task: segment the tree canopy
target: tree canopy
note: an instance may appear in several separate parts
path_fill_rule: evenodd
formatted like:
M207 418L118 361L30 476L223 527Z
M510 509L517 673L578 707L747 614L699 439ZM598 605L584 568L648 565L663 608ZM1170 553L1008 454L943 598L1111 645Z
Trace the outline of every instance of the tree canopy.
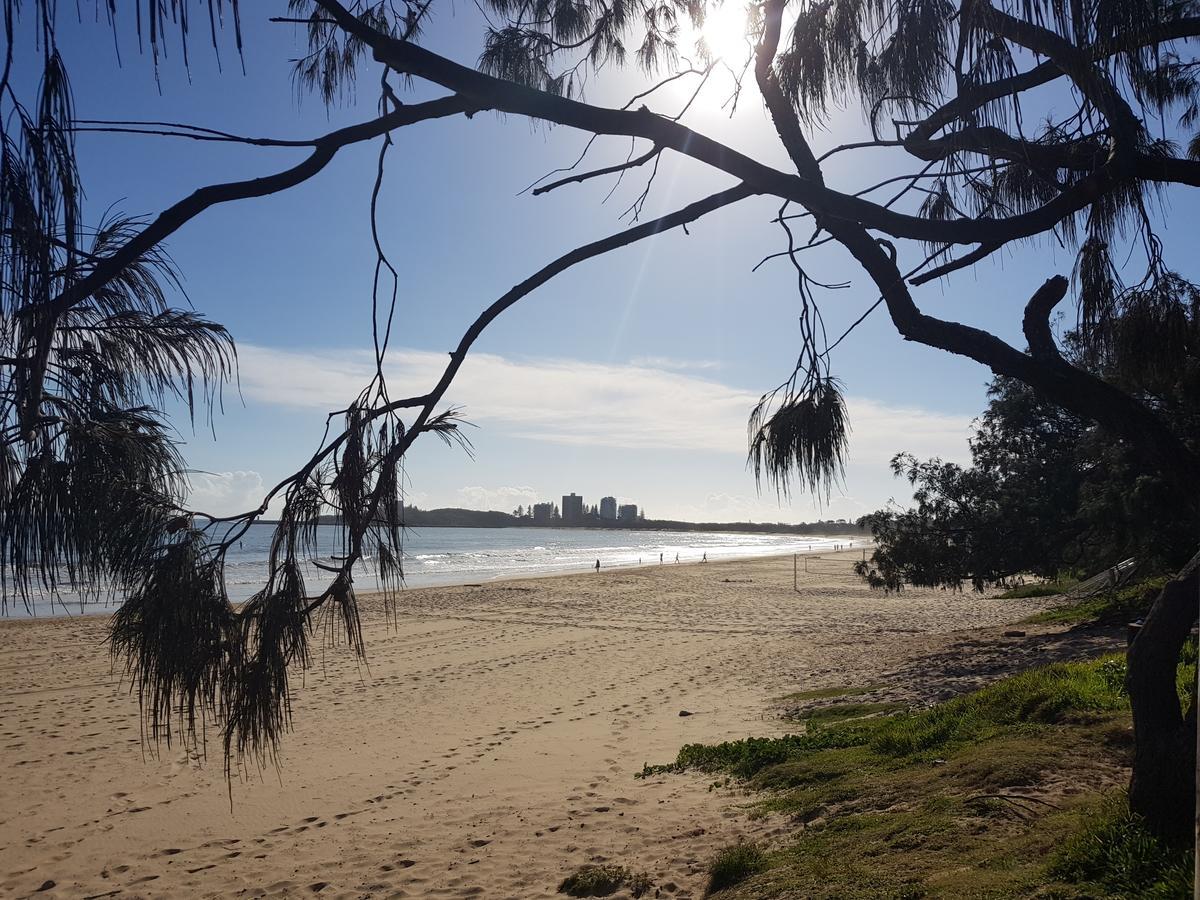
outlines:
M972 462L968 467L938 459L919 460L909 453L898 454L892 462L893 472L913 488L913 506L896 504L863 517L859 523L870 529L877 545L869 561L858 562L857 569L876 587L900 591L906 584L959 589L969 583L974 589L1010 584L1029 575L1048 578L1101 571L1126 558L1135 558L1144 572L1178 569L1194 551L1198 522L1192 503L1092 424L1043 400L1022 383L1000 377L993 383L987 409L977 422L970 444ZM1184 434L1190 446L1194 446L1195 431Z

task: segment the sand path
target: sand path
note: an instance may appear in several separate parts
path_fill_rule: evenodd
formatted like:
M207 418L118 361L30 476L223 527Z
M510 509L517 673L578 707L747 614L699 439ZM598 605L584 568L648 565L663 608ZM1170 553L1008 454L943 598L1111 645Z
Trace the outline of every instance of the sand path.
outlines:
M700 897L704 866L714 849L744 836L763 837L779 824L745 817L727 792L711 790L700 776L635 780L644 762L669 762L682 744L780 732L769 700L791 691L904 679L898 690L921 694L920 658L935 652L954 660L966 629L1002 626L1041 604L917 590L892 598L866 591L848 572L855 552L811 562L798 594L792 590L792 558L677 566L408 592L401 601L398 625L388 627L372 606L367 612L368 671L341 650L326 651L295 692L295 732L283 742L281 769L233 783L231 808L217 750L204 767L175 749L144 759L136 700L110 675L100 617L0 623L0 896L118 896L552 897L560 879L583 863L609 861L649 873L664 897Z

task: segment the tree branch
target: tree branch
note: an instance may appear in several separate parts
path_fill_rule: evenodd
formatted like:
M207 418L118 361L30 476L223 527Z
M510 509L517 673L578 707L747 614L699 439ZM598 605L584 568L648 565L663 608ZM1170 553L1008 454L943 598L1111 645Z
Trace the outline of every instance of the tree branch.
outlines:
M829 189L814 179L783 173L687 127L643 109L626 111L598 107L490 76L447 59L420 46L383 35L363 23L336 0L315 0L339 25L372 48L376 59L401 73L431 81L475 101L478 107L540 119L592 133L640 137L719 169L752 187L755 191L796 202L818 215L856 222L899 238L954 244L1003 243L1041 233L1087 206L1117 183L1108 169L1087 176L1067 191L1034 211L1002 219L988 217L935 221L882 208L878 204Z
M830 229L867 271L880 290L896 328L905 339L973 359L999 374L1019 379L1064 408L1094 422L1133 445L1144 459L1158 467L1175 485L1189 488L1200 480L1200 460L1156 414L1129 395L1098 378L1062 360L1042 360L1021 352L991 333L970 326L925 315L916 306L894 259L860 226L835 223ZM1046 283L1039 305L1048 302L1059 282L1055 278Z
M568 177L537 188L532 191L534 196L540 195L569 184L582 182L594 178L621 172L638 167L652 160L662 152L662 148L655 146L643 155L627 162L614 165Z
M212 206L237 200L266 196L297 185L321 171L343 147L377 137L391 130L420 122L463 113L473 114L481 108L463 97L452 96L404 107L373 120L333 131L314 142L314 152L296 166L268 176L202 187L164 211L144 229L114 252L101 260L87 276L74 283L47 305L35 308L39 314L56 315L85 299L122 271L131 263L200 213Z
M993 244L981 244L980 246L964 255L910 279L909 283L918 286L975 264L979 262L999 249L999 245Z
M1029 346L1030 355L1040 361L1050 363L1061 361L1061 356L1053 338L1049 322L1049 318L1054 308L1065 297L1069 282L1064 276L1052 276L1033 295L1026 306L1023 318L1023 331Z

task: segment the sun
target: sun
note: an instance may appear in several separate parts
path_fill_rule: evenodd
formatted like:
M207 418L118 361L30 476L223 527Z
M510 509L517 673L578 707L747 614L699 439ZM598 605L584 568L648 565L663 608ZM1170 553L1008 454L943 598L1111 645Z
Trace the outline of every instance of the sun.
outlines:
M720 60L731 66L738 65L746 60L751 50L747 40L747 9L744 0L725 0L708 6L704 24L697 35L704 43L712 60Z

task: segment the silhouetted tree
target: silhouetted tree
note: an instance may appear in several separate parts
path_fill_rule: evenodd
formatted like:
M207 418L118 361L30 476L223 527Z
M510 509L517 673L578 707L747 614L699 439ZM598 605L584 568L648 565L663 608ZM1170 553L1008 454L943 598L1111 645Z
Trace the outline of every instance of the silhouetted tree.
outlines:
M1111 441L1092 424L1039 397L1021 382L1001 377L993 382L987 409L976 423L970 443L972 462L968 467L936 459L921 461L904 452L891 461L893 470L913 487L915 505L907 509L892 505L862 518L859 524L871 528L876 544L870 559L856 566L875 586L897 591L906 584L960 588L969 581L975 588L1004 584L1027 573L1051 578L1068 570L1090 574L1105 569L1118 559L1135 556L1146 571L1180 567L1193 552L1200 521L1188 498L1171 489L1165 480L1140 470L1127 447ZM1196 398L1179 397L1178 390L1200 386L1176 384L1159 395L1184 408L1196 408ZM1190 444L1196 440L1199 420L1176 419Z
M1200 461L1156 398L1063 358L1049 320L1071 285L1061 273L1050 276L1023 306L1024 351L986 331L921 312L913 290L1028 241L1056 242L1076 253L1076 298L1082 344L1105 359L1150 361L1169 372L1184 365L1186 342L1176 324L1196 292L1166 266L1154 231L1161 189L1200 185L1200 143L1191 139L1199 91L1189 41L1200 35L1198 10L1186 0L828 0L795 4L769 0L746 5L746 59L718 62L701 46L690 68L678 68L681 19L704 20L704 0L483 0L490 19L477 65L463 65L421 45L421 27L438 8L429 0L290 0L291 20L307 28L309 51L296 65L300 85L334 101L370 58L380 69L380 115L310 140L250 139L184 125L102 123L98 127L309 149L304 161L260 178L203 187L155 217L82 254L66 190L72 114L52 87L34 117L5 117L5 153L48 171L33 181L12 165L0 185L5 283L19 286L4 309L5 460L5 508L21 485L39 483L38 421L56 414L62 328L105 295L161 252L161 241L211 205L282 191L314 176L348 143L380 141L379 180L392 133L415 122L492 111L580 130L590 139L572 171L545 179L535 194L649 165L653 174L666 153L683 155L732 178L732 187L566 252L500 296L467 330L437 384L420 397L392 398L383 368L398 272L379 248L376 285L375 374L308 462L268 493L260 507L227 520L195 515L150 526L147 538L121 543L120 563L90 545L97 570L115 577L129 597L114 623L113 648L134 674L155 733L183 709L186 735L201 708L217 713L231 757L270 752L287 724L288 670L308 662L309 625L317 615L335 615L357 650L362 651L350 569L368 553L388 580L399 578L400 460L421 433L456 436L455 417L437 407L475 339L499 314L570 267L758 195L776 198L782 258L796 273L800 309L797 360L787 379L762 397L750 420L750 455L757 472L786 495L791 485L827 492L841 474L850 426L830 355L846 335L827 339L803 250L832 241L842 247L877 288L881 305L903 338L967 357L1035 389L1042 398L1101 428L1194 504ZM1130 802L1164 832L1190 824L1194 744L1173 686L1177 655L1195 613L1197 575L1189 569L1163 591L1132 650L1129 667L1137 750ZM753 76L789 163L781 169L723 144L650 107L664 81L691 78L703 84L720 71ZM224 591L223 554L278 496L284 501L264 589L241 610L231 607ZM0 550L21 569L46 575L70 558L62 522L49 506L45 529L6 518ZM833 155L883 153L913 167L849 194L828 184L821 165ZM309 591L298 563L313 547L316 521L326 508L338 512L344 551L325 588ZM34 15L17 20L18 0L4 0L8 61L29 27L45 50L44 74L60 74L50 0L28 0ZM630 60L648 75L646 87L622 107L593 106L580 98L584 81ZM843 103L863 110L873 137L816 156L808 138ZM185 360L220 380L223 335L190 318ZM643 152L615 165L578 170L589 150L609 136L643 142ZM185 0L145 0L151 45L167 22L186 23ZM1146 275L1132 290L1119 285L1113 263L1130 244L1143 249ZM162 376L138 376L134 390L188 381L177 355ZM115 309L159 315L131 290ZM401 104L401 94L433 87L446 92L437 99ZM174 463L150 463L141 482L161 484ZM236 28L242 4L209 0L209 12L231 11ZM72 466L65 435L54 459ZM814 227L807 242L794 236L801 221ZM1042 88L1057 90L1052 105L1038 100ZM20 205L27 194L39 204L32 216ZM891 184L900 187L887 201L874 197ZM654 174L631 211L639 215ZM113 22L118 5L98 3ZM25 249L30 223L40 237ZM155 331L138 319L139 336Z

